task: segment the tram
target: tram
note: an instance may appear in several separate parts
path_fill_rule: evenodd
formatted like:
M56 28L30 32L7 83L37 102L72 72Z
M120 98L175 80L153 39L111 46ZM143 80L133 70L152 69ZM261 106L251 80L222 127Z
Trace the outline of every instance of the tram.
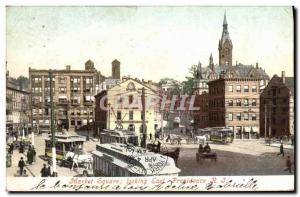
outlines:
M170 157L156 153L151 152L141 147L131 146L131 151L128 151L128 145L119 143L112 143L108 144L100 144L96 145L96 150L92 152L93 156L93 168L94 176L120 177L143 176L177 176L182 171L176 167L174 160ZM160 164L163 164L158 169L154 170L150 167L155 163L149 162L149 158L152 158L151 161L159 161L161 160ZM158 162L154 164L158 164Z
M138 144L138 137L135 133L134 131L130 131L122 129L108 130L110 129L104 129L103 132L100 133L100 143L104 144L105 143L116 143L131 144L137 146Z
M210 140L214 142L220 142L224 144L231 143L233 142L234 137L232 129L231 129L227 127L212 127L210 133Z
M87 137L74 134L56 134L55 137L56 143L55 141L56 147L56 156L58 160L62 160L67 152L70 151L72 151L76 148L74 147L78 147L79 150L82 150L83 146L83 144L86 140L86 138ZM52 157L52 136L50 133L45 139L45 156L50 157Z

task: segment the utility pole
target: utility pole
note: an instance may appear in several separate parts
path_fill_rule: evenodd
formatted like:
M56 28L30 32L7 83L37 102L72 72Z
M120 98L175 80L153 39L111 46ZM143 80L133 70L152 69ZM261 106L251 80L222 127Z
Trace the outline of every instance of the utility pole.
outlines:
M265 118L264 116L265 122L265 132L264 137L265 135L265 139L266 141L267 129L267 108L265 103L264 106L264 112Z
M108 103L108 129L110 129L110 103Z
M52 79L52 70L50 70L49 73L49 78L50 96L51 112L51 125L52 141L52 158L53 176L56 177L57 177L56 162L56 150L55 135L54 118L54 113L53 96Z
M89 129L90 125L89 123L90 121L90 115L89 114L90 112L88 108L88 119L87 126L88 132L87 137L87 141L89 141L89 133L90 127Z
M269 113L269 146L271 143L271 133L272 121L271 117L272 111L271 104L269 104L270 108Z
M142 103L142 118L143 116L142 123L142 130L143 136L142 147L145 148L146 148L146 141L147 135L147 131L145 127L146 126L145 121L145 89L143 86L142 91L142 96L141 94Z

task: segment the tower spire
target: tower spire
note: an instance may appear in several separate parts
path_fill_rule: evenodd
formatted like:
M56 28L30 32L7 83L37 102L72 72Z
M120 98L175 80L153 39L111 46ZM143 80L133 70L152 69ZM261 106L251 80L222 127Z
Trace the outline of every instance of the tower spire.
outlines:
M226 10L224 13L223 25L228 25L226 17Z
M202 79L202 66L199 60L198 65L197 71L198 73L198 78L201 79Z

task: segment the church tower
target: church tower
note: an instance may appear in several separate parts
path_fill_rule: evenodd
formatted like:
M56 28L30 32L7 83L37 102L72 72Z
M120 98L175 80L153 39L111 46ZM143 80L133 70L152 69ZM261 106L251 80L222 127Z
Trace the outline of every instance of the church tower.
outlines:
M232 49L233 47L232 42L229 35L228 29L228 25L226 17L226 11L224 15L223 26L223 30L221 40L219 40L219 48L218 46L219 54L219 64L220 66L224 65L228 65L232 66Z
M209 59L209 67L213 72L214 70L214 65L212 53L211 52Z
M115 79L121 79L120 74L120 63L116 58L112 63L112 78Z

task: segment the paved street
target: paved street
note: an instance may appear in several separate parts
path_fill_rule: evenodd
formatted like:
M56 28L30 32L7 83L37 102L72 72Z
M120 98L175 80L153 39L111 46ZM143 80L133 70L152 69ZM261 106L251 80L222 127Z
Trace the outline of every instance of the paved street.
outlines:
M195 155L198 149L197 145L184 145L182 146L178 163L178 167L183 171L179 174L182 176L196 176L231 175L275 175L290 174L286 171L284 171L285 165L286 156L290 155L293 162L294 158L293 157L293 149L286 149L284 150L286 154L285 157L277 155L280 149L277 147L265 145L262 141L252 140L254 141L235 141L231 144L226 145L216 144L209 144L213 152L216 152L218 157L217 162L211 162L210 160L206 160L201 163L197 163ZM175 147L177 146L172 146L168 145L169 148Z
M290 174L286 171L284 171L285 165L285 158L287 157L278 156L279 148L276 144L271 144L271 146L266 145L262 140L242 141L235 140L232 144L225 145L217 144L210 144L212 151L216 152L218 156L218 159L216 163L206 159L202 164L196 162L195 154L196 154L198 148L198 144L181 145L181 150L178 163L178 167L183 171L179 174L182 176L195 176L218 175L275 175ZM37 162L34 164L25 166L29 176L40 176L40 170L45 162L39 157L44 155L44 143L43 136L35 136L35 145L37 153ZM7 168L7 176L14 176L18 170L17 163L22 155L26 161L26 151L24 155L19 153L18 150L15 150L12 158L12 167ZM81 171L73 171L68 168L58 166L58 176L75 176L81 173ZM89 153L95 149L95 145L99 141L92 139L84 144L84 150ZM286 155L290 155L293 162L293 149L288 145L285 149ZM166 144L167 148L170 150L177 147L177 145Z

